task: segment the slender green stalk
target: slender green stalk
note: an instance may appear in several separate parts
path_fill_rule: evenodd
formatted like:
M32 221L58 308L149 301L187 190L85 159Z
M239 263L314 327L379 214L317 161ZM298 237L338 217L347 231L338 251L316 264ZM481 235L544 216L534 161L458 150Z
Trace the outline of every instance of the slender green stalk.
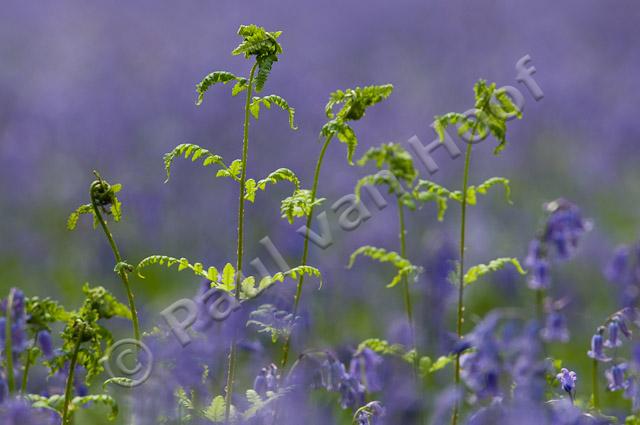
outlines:
M306 222L306 231L304 237L304 242L303 253L300 265L304 266L307 264L309 245L309 235L313 217L313 212L314 208L313 204L316 200L319 177L324 157L327 149L332 139L332 135L326 137L318 158L315 169L312 189L311 194L311 205ZM300 299L301 297L304 280L304 274L301 274L299 278L294 299L292 317L295 318L298 312ZM287 363L291 344L291 333L289 333L286 338L283 347L281 363L281 368L285 367Z
M410 329L414 352L414 376L417 381L419 374L419 359L413 315L413 308L410 294L408 278L405 274L402 278L402 284L406 314ZM402 257L406 259L406 230L404 214L404 207L399 198L397 203L399 222L399 228L400 252Z
M31 350L27 350L27 356L24 367L21 385L21 393L24 394L26 393L26 388L28 380L28 375L30 370L31 364ZM34 348L37 343L39 333L37 332L36 332L33 343Z
M457 323L456 331L458 338L462 338L462 327L464 320L464 264L465 252L466 230L466 219L467 197L470 158L473 144L469 143L466 148L462 190L460 234L460 264L459 269ZM456 354L455 373L454 377L456 388L460 383L460 353ZM459 411L459 402L456 401L451 421L452 425L456 425Z
M243 147L242 151L239 199L238 213L237 244L236 282L235 295L236 299L240 300L240 282L242 274L244 243L244 232L245 188L247 169L248 144L249 132L250 112L249 108L252 96L254 75L258 65L257 61L251 69L248 84L245 105L245 112L243 130ZM236 339L233 335L229 352L227 379L225 391L225 423L229 422L232 397L235 374L236 360L237 354Z
M13 362L12 337L12 318L11 316L13 308L14 291L10 290L7 300L6 309L5 336L5 347L4 347L6 362L6 371L9 395L15 392L15 382Z
M141 341L141 336L137 311L135 305L134 296L130 286L128 276L125 270L121 269L117 272L123 283L126 291L130 310L132 317L134 336L137 341ZM107 238L117 264L122 263L123 261L119 250L106 221L105 221L93 195L90 197L93 210ZM98 182L94 184L103 184L99 176ZM93 194L93 184L91 193Z
M81 337L78 337L70 363L69 367L69 371L66 384L65 395L62 418L62 425L67 425L71 423L71 419L69 410L69 406L72 398L73 386L76 366L77 364L78 356L81 344Z
M593 359L592 368L592 394L593 406L596 411L600 409L599 397L598 378L598 361L595 359Z

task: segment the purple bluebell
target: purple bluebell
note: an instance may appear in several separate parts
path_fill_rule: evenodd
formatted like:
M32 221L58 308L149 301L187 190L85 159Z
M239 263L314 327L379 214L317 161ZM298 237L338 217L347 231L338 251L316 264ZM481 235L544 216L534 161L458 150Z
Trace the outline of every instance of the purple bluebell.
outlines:
M527 256L525 259L525 264L530 270L528 278L528 285L532 290L549 289L551 283L549 270L550 266L549 262L542 244L538 239L535 239L530 242Z
M52 358L54 354L53 345L51 334L47 331L40 331L37 335L37 343L41 350L45 358L48 359Z
M616 365L605 371L605 375L608 381L608 389L611 391L616 391L626 389L629 383L625 381L625 372L627 369L627 364L622 363Z
M556 377L560 384L562 389L573 397L576 389L577 377L576 373L567 369L568 368L562 368L560 372L556 376Z
M358 379L346 373L342 378L339 385L338 391L340 394L340 404L343 409L349 408L354 409L363 404L365 400L365 389Z
M358 410L358 412L355 418L357 425L382 425L382 418L385 413L385 409L379 401L373 401L368 403L364 406Z
M587 353L590 358L603 362L608 362L612 360L611 358L607 356L604 352L604 346L603 335L605 328L603 327L599 327L595 335L593 335L591 342L591 349Z
M382 357L369 348L365 348L355 353L350 362L349 373L355 377L359 377L366 388L368 392L372 392L381 391L382 387L381 381L377 370L383 361Z
M608 337L604 344L605 347L612 348L618 347L622 345L622 342L619 336L620 326L618 320L614 319L609 322L608 328Z
M566 259L573 255L577 247L580 237L592 227L589 222L584 219L579 207L572 203L566 200L561 198L546 204L545 208L550 214L547 221L543 237L544 242L555 246L559 259Z
M12 298L12 311L10 312L11 326L11 334L12 350L15 355L21 353L26 349L28 345L27 331L26 327L27 323L27 317L25 307L25 297L23 292L17 288L11 288ZM8 297L0 303L0 331L0 345L4 346L6 337L5 333Z
M541 331L541 335L544 340L549 342L551 341L568 342L570 337L569 331L567 325L566 320L563 314L557 311L553 311L547 316L545 326Z
M604 272L606 278L612 282L623 283L626 278L630 259L630 248L627 246L621 246L616 248L612 257L609 261Z
M629 379L627 382L627 386L624 393L624 397L632 401L632 411L636 412L640 410L640 384L638 381L638 377L634 379Z
M272 364L265 368L262 368L258 375L254 381L254 390L262 396L266 396L267 392L276 392L278 388L278 382L279 378L278 373L278 367Z
M4 371L0 371L0 405L4 403L8 396L8 389L7 384L4 378Z
M343 364L331 354L327 353L327 358L323 363L321 367L322 375L322 382L324 387L329 391L337 391L339 387L341 381L346 374L346 370Z
M50 411L34 408L24 400L16 398L7 401L7 402L0 406L0 423L3 425L52 425L61 423L59 417L52 416Z

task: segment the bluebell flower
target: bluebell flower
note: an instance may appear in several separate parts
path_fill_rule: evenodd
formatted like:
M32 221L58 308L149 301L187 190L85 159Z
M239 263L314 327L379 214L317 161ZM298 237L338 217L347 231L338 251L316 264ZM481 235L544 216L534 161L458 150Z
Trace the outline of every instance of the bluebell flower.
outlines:
M604 342L604 346L609 348L613 348L618 347L622 345L622 341L619 337L619 333L620 327L618 320L614 319L609 322L608 328L608 339Z
M603 335L604 331L604 327L599 327L596 334L592 336L591 345L591 349L587 353L590 358L603 362L608 362L613 360L605 354L603 350L604 346Z
M541 332L542 338L547 341L551 341L568 342L570 337L569 332L565 318L563 314L557 311L553 311L547 316L545 326Z
M358 379L350 375L346 374L341 379L338 390L340 394L340 404L343 409L351 408L354 409L363 404L365 400L365 389Z
M381 418L385 415L385 409L379 401L373 401L368 403L364 406L358 410L355 419L357 425L380 425L382 422Z
M533 290L548 289L550 286L551 282L549 269L551 268L542 244L538 239L535 239L530 242L527 256L525 259L525 264L530 270L528 278L528 286Z
M341 381L346 374L346 370L343 364L332 355L333 354L327 353L327 359L323 363L321 367L322 375L322 382L323 386L329 391L337 391L339 387Z
M14 355L22 353L28 347L27 328L27 317L25 307L25 297L23 292L17 288L12 288L11 292L13 296L12 309L10 316L11 320L11 328L12 350ZM8 298L0 302L0 329L3 329L0 333L0 345L4 346L6 336L4 330L6 326L6 319Z
M623 395L627 399L632 400L632 411L636 412L640 410L640 384L637 379L628 379L627 386Z
M279 378L278 373L278 367L272 364L264 369L263 367L254 381L254 390L263 397L269 392L276 392L278 388L278 382Z
M608 263L604 272L606 278L612 282L623 283L626 278L630 257L630 248L627 246L621 246L615 249L613 256Z
M546 225L543 237L544 242L555 246L559 258L566 259L573 255L577 247L580 237L591 228L590 223L583 218L580 209L574 204L564 199L559 199L545 205L545 209L550 213Z
M560 373L557 374L556 378L560 383L561 387L565 392L569 393L572 398L575 393L576 388L577 376L574 371L570 371L566 368L562 368Z
M369 348L365 348L355 353L350 362L349 373L355 377L360 377L368 392L373 392L380 391L382 387L381 381L377 369L383 361L382 357Z
M625 379L625 372L628 366L624 363L620 363L622 364L615 365L611 368L605 371L605 375L608 381L608 389L611 391L616 391L628 388L628 383Z
M3 425L51 425L60 423L59 415L57 419L44 409L38 409L31 407L31 405L24 400L16 398L8 401L2 405L0 405L0 423Z
M47 331L40 331L37 335L37 343L41 350L45 358L48 359L52 358L54 354L53 345L51 334Z

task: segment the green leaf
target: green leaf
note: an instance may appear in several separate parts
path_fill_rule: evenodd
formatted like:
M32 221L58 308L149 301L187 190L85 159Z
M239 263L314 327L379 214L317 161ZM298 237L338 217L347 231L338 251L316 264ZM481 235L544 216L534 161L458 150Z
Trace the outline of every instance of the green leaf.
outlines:
M301 265L284 272L279 272L271 276L267 276L262 278L256 287L252 288L243 288L241 295L241 299L246 300L254 298L278 282L283 282L285 278L289 277L293 279L297 279L304 275L309 276L318 277L320 280L320 286L322 286L322 276L320 271L314 267L306 265Z
M294 107L290 107L286 100L278 95L273 94L268 96L260 97L254 97L249 107L251 113L256 120L259 118L260 106L263 105L268 109L270 109L272 104L280 107L284 111L288 112L289 118L289 124L291 129L298 130L294 123L295 111Z
M215 423L221 423L225 421L225 415L226 405L225 398L219 395L214 398L211 403L207 408L202 411L203 416L207 419ZM235 408L232 404L230 407L230 417L235 421L236 416L236 412Z
M111 396L102 394L103 395L91 395L80 397L75 397L72 399L70 407L72 412L82 408L86 407L87 404L92 403L103 404L110 408L110 412L107 417L108 420L112 421L116 419L118 415L119 411L118 405L115 399Z
M374 161L378 169L382 169L385 165L389 172L399 180L401 180L408 184L412 184L417 177L418 173L414 166L411 154L404 149L399 143L387 143L376 147L371 148L356 162L360 166L365 166L369 161Z
M419 180L413 190L413 195L416 200L423 203L432 201L436 203L438 211L438 220L442 222L447 208L447 203L448 199L457 200L455 193L433 182L426 180Z
M504 268L506 265L511 264L515 267L520 274L524 275L526 272L522 267L517 259L504 257L493 260L488 264L482 264L471 267L464 275L464 284L465 286L474 282L486 274L497 271Z
M180 258L180 259L173 257L161 255L152 255L140 261L136 267L137 272L139 277L143 278L145 277L141 274L141 270L152 265L165 265L168 269L175 265L178 265L178 271L182 271L188 269L192 271L195 275L207 278L209 277L210 267L206 273L202 264L200 263L191 263L185 258Z
M393 279L387 286L388 288L396 286L403 278L407 277L411 274L415 274L420 272L420 267L414 265L397 253L392 251L388 251L382 248L378 248L370 246L362 246L352 253L349 261L348 268L352 267L357 257L363 255L383 263L390 263L396 267L397 272Z
M238 83L234 86L232 95L233 94L234 96L244 89L241 87L246 87L246 79L225 71L215 71L204 77L201 82L196 85L196 90L198 94L196 105L201 105L203 101L204 95L209 88L214 85L219 83L226 84L232 81L237 81Z
M304 189L298 189L289 197L281 201L281 217L287 219L292 225L296 217L308 217L314 208L324 202L326 198L320 198L312 199L312 194L310 190Z
M222 288L228 292L230 292L236 287L235 279L236 269L228 262L223 269L222 276L221 280Z
M270 73L273 63L278 60L278 55L282 53L282 48L276 39L281 35L281 31L273 32L267 32L264 28L253 25L243 25L239 28L238 33L244 40L232 51L232 55L243 55L247 58L255 56L258 69L255 79L255 88L257 92L261 91Z
M91 204L85 204L78 207L75 211L71 213L67 221L67 230L74 230L76 227L78 222L81 215L85 214L89 214L94 215L94 211Z
M392 344L385 340L374 338L364 340L358 345L357 354L366 348L368 348L379 354L384 355L404 356L407 352L405 347L400 344Z
M201 164L205 167L215 164L225 169L227 168L223 162L221 156L213 154L206 149L194 144L181 144L177 146L170 152L164 155L164 164L167 178L166 178L165 183L169 181L170 177L171 166L175 158L180 157L187 159L191 157L192 163L199 159L203 160Z

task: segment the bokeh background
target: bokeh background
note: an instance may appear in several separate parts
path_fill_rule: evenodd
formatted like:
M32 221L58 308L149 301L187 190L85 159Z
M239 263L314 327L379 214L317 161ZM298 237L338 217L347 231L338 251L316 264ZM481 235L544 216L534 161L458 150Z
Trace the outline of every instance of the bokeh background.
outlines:
M30 294L55 296L71 307L80 302L82 282L104 285L124 299L106 240L84 219L75 233L64 228L68 213L86 201L94 168L110 181L123 183L124 220L112 228L126 259L133 263L156 252L221 265L235 257L235 186L212 177L211 171L178 160L170 183L164 184L162 155L180 142L197 143L229 159L240 156L243 99L230 97L228 87L212 89L201 107L195 107L195 83L214 69L246 74L249 63L229 53L237 44L237 26L252 22L282 32L283 53L264 91L280 94L296 109L297 132L288 129L285 113L264 110L259 122L252 121L249 158L250 175L260 178L277 167L291 167L309 187L329 92L356 85L392 83L396 88L389 100L371 110L356 127L360 142L358 153L386 141L404 142L415 134L425 143L436 137L429 126L435 114L469 109L473 100L472 86L478 78L518 87L525 96L524 119L510 123L507 149L499 158L492 155L492 140L478 145L472 161L473 183L495 175L511 178L513 205L506 205L497 191L471 210L467 261L471 264L502 256L524 257L528 242L541 227L544 203L562 196L578 204L594 224L573 261L554 267L552 297L570 299L566 312L572 334L571 342L552 349L585 378L590 368L585 355L593 329L618 305L618 291L601 273L616 244L634 242L640 227L638 88L640 6L633 0L611 3L593 0L549 1L353 1L349 2L249 1L30 2L5 0L0 21L0 294L17 285ZM298 339L298 347L353 346L366 337L385 337L403 316L400 292L384 288L391 270L362 259L352 271L345 268L349 253L363 243L396 249L398 232L394 207L379 212L353 232L340 231L335 214L328 212L335 242L327 250L312 249L310 262L324 271L324 288L308 285L302 303L308 327ZM442 276L455 254L459 211L451 207L443 224L436 221L435 207L428 205L408 217L410 259L426 269L413 288L426 345L436 354L443 331L453 330L453 300ZM268 235L291 265L297 263L302 241L293 227L279 217L279 200L289 194L283 184L260 194L248 210L247 260L260 256L271 270L276 269L259 240ZM190 276L156 269L133 283L147 329L159 321L158 312L177 298L194 295L199 283ZM522 278L505 271L485 280L468 292L468 327L493 306L515 305L533 313L533 297ZM357 178L373 170L347 166L345 146L335 143L329 148L319 192L331 202L352 191ZM537 103L516 79L515 62L526 54L530 54L544 98ZM431 179L452 189L459 186L463 160L451 160L443 150L435 155L441 170ZM294 284L288 281L271 296L288 301Z

